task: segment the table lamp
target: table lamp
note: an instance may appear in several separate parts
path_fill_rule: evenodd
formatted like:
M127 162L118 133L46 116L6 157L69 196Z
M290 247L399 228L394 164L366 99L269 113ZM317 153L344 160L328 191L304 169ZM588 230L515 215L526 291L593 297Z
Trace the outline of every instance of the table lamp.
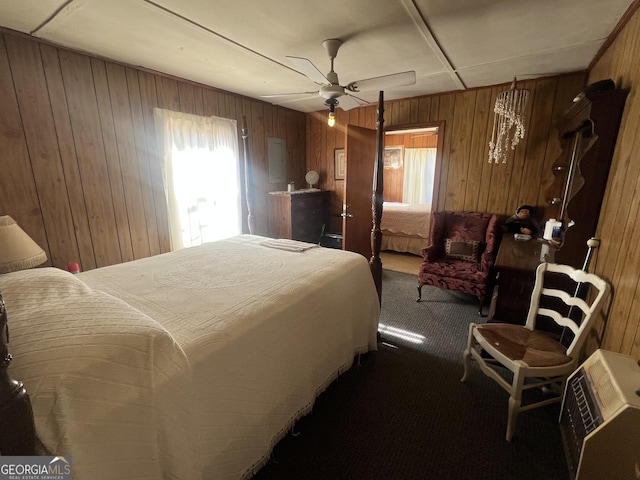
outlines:
M0 274L31 268L39 265L43 263L47 260L46 254L38 244L28 236L28 235L9 215L4 216L0 216Z

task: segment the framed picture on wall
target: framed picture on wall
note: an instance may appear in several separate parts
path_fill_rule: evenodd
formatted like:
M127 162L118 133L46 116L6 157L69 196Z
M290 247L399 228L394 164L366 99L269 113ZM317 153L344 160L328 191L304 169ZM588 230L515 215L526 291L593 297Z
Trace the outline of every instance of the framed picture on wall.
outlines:
M389 147L385 147L384 152L384 167L397 169L401 167L403 162L403 146L393 146Z
M334 178L337 180L344 180L345 176L345 153L344 148L334 148Z

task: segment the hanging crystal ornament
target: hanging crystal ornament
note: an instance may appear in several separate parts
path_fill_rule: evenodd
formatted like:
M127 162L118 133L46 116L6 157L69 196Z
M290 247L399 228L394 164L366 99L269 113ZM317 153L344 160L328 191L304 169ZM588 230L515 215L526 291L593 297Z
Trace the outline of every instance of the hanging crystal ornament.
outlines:
M507 155L509 149L513 150L524 136L525 130L524 123L524 119L530 92L525 89L517 89L516 84L516 79L515 77L510 89L499 94L496 100L494 111L494 120L492 136L489 145L489 163L493 162L498 163L506 163ZM512 129L515 129L512 138L511 133Z

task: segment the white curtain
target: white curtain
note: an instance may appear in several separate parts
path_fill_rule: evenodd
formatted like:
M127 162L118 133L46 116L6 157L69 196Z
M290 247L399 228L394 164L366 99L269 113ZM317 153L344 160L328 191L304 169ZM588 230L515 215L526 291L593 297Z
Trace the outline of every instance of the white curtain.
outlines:
M404 153L403 202L413 204L431 204L432 200L437 148L405 148Z
M163 178L168 210L171 248L175 250L225 238L239 234L241 230L240 186L237 124L236 120L214 117L205 117L155 108L153 112L163 161Z

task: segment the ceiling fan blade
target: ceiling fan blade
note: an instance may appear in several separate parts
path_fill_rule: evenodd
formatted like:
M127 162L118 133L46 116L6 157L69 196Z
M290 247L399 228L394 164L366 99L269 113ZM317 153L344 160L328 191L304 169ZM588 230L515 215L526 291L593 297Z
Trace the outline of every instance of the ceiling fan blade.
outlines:
M351 91L357 92L361 91L378 90L384 90L388 88L401 86L412 85L416 83L416 76L415 71L408 71L399 73L398 73L351 82L346 88Z
M314 91L310 92L306 92L288 93L274 94L264 95L260 95L261 98L276 98L280 97L301 96L314 96L319 94L319 92L317 91Z
M356 99L356 98L348 94L344 94L338 98L338 105L342 110L347 111L351 109L356 108L361 106Z
M318 69L312 62L305 58L289 56L286 57L294 67L294 68L305 75L313 81L321 85L325 85L330 83L325 76Z

